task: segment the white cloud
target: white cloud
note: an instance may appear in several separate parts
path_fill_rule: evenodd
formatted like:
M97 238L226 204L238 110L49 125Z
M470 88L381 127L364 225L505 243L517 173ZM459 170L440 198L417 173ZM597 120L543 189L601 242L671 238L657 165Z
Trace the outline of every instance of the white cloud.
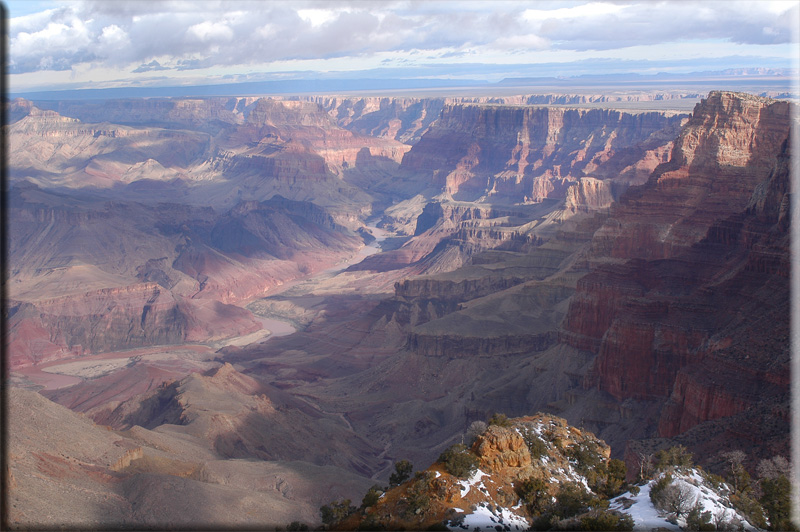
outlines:
M300 18L310 23L312 27L318 27L335 19L337 15L335 11L327 9L299 9L297 12Z
M234 35L232 29L224 23L218 22L205 21L189 27L186 33L189 38L202 42L209 42L228 41L232 40Z
M536 22L548 19L561 19L590 18L599 16L619 13L625 9L624 5L596 2L592 2L575 6L548 10L542 9L526 9L522 15L525 20L531 22Z
M545 50L551 45L551 41L534 34L526 35L514 35L500 38L493 42L491 46L499 49L518 50Z
M386 54L402 54L406 60L418 63L425 57L488 63L555 58L620 57L659 45L685 54L682 43L691 43L691 55L705 54L707 42L749 47L751 55L782 55L791 46L793 26L798 18L798 1L740 1L692 3L681 1L462 2L298 1L292 3L233 1L138 1L79 1L9 20L10 65L13 76L42 69L69 70L88 63L79 73L110 67L143 74L157 65L159 69L211 68L242 71L303 61L327 65L327 70L346 69L354 65L377 65Z
M127 32L115 24L104 27L98 41L101 46L108 47L115 49L120 49L130 45L130 40Z

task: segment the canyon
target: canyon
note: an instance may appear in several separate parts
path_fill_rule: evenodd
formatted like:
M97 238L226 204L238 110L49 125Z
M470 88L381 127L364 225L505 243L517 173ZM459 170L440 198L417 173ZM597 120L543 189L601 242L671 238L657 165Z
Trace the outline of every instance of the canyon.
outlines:
M792 103L747 94L715 91L702 98L692 110L646 108L658 95L637 95L641 109L614 108L623 96L526 95L500 98L344 97L161 99L8 103L8 270L6 307L11 461L6 471L14 526L142 524L148 526L285 526L292 521L319 524L319 506L338 498L356 498L375 482L384 482L400 458L427 467L473 423L500 411L515 417L547 412L608 442L610 457L624 459L632 472L639 456L681 443L711 471L722 467L721 452L743 449L747 468L775 455L790 456L790 176ZM59 521L34 494L40 492L72 510ZM208 501L201 515L192 512L192 500Z

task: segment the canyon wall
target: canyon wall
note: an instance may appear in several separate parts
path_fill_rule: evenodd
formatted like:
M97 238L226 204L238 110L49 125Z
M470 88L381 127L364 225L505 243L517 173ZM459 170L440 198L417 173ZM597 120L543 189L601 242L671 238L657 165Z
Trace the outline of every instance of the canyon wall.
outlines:
M248 365L250 375L338 413L364 437L412 457L428 456L461 426L499 410L513 415L545 409L596 431L621 455L625 442L657 437L701 448L697 435L710 427L756 448L758 433L745 427L756 417L777 428L763 438L770 450L788 449L789 331L789 104L741 94L713 92L688 116L671 113L531 107L524 100L469 103L443 100L439 120L427 121L440 103L417 100L322 98L311 101L241 99L214 106L218 121L208 157L185 169L196 190L226 198L226 207L137 204L103 198L61 199L68 207L49 205L44 189L21 184L22 208L12 202L11 258L12 332L27 343L12 364L23 365L91 350L154 342L201 340L251 331L252 317L228 306L351 256L364 242L353 234L368 214L396 201L397 224L406 227L407 241L393 250L374 255L341 275L348 294L321 282L295 302L313 316L301 332L263 344L223 350L221 358ZM17 128L34 119L52 120L80 136L81 127L120 142L131 127L84 123L19 104ZM360 293L369 282L395 283L393 296ZM90 344L88 329L110 331L111 343ZM55 280L74 292L43 297ZM148 336L151 326L167 321L162 338ZM182 130L164 128L163 138L182 138ZM85 299L80 320L67 312ZM361 129L382 138L360 143ZM46 153L63 153L73 146L63 142ZM221 439L222 449L233 450L237 439ZM14 175L24 175L27 163L15 162ZM250 454L258 455L251 440L241 439Z
M12 188L9 195L9 294L10 366L14 368L65 357L151 345L214 341L254 332L262 327L250 312L232 305L261 294L283 283L324 268L356 252L364 241L338 224L324 209L313 204L275 197L266 202L242 202L233 210L221 213L209 208L164 203L154 206L119 201L107 202L60 194L23 183Z
M628 190L594 237L587 262L597 264L579 282L563 324L562 341L572 347L598 355L583 384L586 389L596 388L622 403L630 400L661 403L656 436L677 437L698 425L770 406L778 409L764 416L764 425L780 420L789 400L789 264L789 104L741 94L712 93L699 106L675 143L670 162L658 167L645 185ZM787 450L788 431L779 432L773 446ZM748 446L762 444L753 432ZM746 433L729 426L727 431Z
M682 116L674 113L630 113L600 109L592 110L459 104L445 106L440 118L403 159L403 167L430 174L437 186L457 198L470 199L486 196L494 201L539 202L546 198L563 198L568 186L582 177L599 172L602 178L607 176L599 168L615 157L641 160L644 153L668 144L682 121ZM638 157L626 152L632 149L637 152ZM627 166L618 173L625 173Z
M452 395L468 421L472 408L501 408L515 415L531 409L547 409L599 432L621 457L626 442L659 437L657 445L684 442L703 460L712 459L710 454L738 446L756 454L789 453L789 286L790 256L789 136L791 108L789 103L738 93L713 92L698 105L666 153L670 159L657 165L645 183L628 187L615 202L614 180L581 176L566 194L563 204L532 223L516 225L516 231L534 241L505 250L502 242L493 242L495 250L474 253L454 270L410 278L395 285L395 298L383 304L384 314L407 331L405 365L443 375L472 363L469 390L502 386L503 393L484 392L481 400ZM497 132L501 140L513 114L503 109L454 106L411 150L402 164L446 168L457 159L443 139L468 139L473 131ZM449 236L476 223L508 223L510 219L482 210L446 210L443 202L424 207L413 242L450 223ZM512 260L549 261L549 269L512 274ZM483 133L475 136L475 169L484 163ZM449 241L444 237L435 249L441 256ZM503 378L494 373L493 362L506 368ZM388 378L405 379L387 364ZM433 141L440 133L443 148L435 153ZM421 156L430 140L431 159ZM519 110L520 118L542 110ZM570 166L579 174L584 160ZM753 422L764 429L747 429Z

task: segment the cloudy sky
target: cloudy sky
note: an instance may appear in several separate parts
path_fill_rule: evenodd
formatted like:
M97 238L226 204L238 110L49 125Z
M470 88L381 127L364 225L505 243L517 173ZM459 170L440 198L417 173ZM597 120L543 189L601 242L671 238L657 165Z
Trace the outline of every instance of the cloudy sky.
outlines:
M59 1L5 0L9 15L9 84L12 92L66 88L199 84L293 78L334 77L437 77L498 81L504 77L561 76L623 72L690 72L736 68L796 68L800 0L714 1L373 1L185 1L111 0Z

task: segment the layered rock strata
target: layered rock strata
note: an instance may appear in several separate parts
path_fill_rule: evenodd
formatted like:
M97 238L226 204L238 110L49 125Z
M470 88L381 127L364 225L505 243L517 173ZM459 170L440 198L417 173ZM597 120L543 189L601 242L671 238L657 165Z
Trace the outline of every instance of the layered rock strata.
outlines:
M640 155L659 146L644 146L647 142L664 145L670 141L663 134L664 130L675 130L683 120L680 115L660 113L631 114L608 110L588 110L549 108L466 105L451 105L443 108L441 117L403 159L403 167L428 174L446 193L467 199L476 199L485 196L517 202L539 202L546 198L563 198L568 186L583 176L589 177L616 155L631 157L624 150L636 146Z
M71 356L150 345L213 341L248 334L262 328L249 311L231 305L348 257L364 245L362 240L334 222L331 216L313 204L276 197L267 202L243 202L233 210L220 213L210 209L163 203L154 207L128 202L106 202L61 195L23 184L13 188L10 194L9 231L9 295L10 361L13 368Z

